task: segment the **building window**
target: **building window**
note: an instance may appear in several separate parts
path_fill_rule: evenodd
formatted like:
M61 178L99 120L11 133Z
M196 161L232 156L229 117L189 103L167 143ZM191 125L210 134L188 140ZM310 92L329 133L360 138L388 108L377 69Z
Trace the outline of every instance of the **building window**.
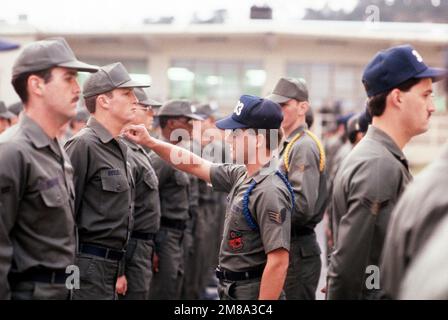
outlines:
M183 60L177 59L172 61L171 66L167 73L170 86L170 98L178 98L193 99L199 101L216 101L226 106L233 105L241 94L261 95L263 86L266 79L266 75L261 63L244 61L232 61L200 60L189 59Z
M361 81L362 67L351 65L320 64L306 63L288 63L286 73L289 77L302 78L306 81L309 92L311 104L319 108L324 107L330 107L336 104L340 104L343 112L363 110L366 97Z
M151 82L151 77L148 71L148 61L145 59L130 59L126 58L124 59L116 58L118 59L104 58L86 57L82 57L81 61L85 61L87 63L95 65L102 66L110 64L117 62L121 62L123 64L133 80L140 81L146 83ZM88 77L89 73L79 73L79 79L81 85L85 80Z

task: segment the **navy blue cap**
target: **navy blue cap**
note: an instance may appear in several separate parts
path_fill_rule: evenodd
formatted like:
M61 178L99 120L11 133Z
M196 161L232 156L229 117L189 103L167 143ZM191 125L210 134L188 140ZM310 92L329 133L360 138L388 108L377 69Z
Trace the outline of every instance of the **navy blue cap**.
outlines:
M339 125L344 124L342 125L347 126L348 120L356 114L352 112L342 115L339 115L336 119L337 125Z
M409 45L402 45L393 47L383 51L378 52L372 60L368 64L363 72L362 81L366 89L366 92L369 97L388 91L396 87L402 83L412 78L432 78L434 82L441 80L446 75L446 70L439 68L429 68L423 61L423 59L416 49Z
M233 114L223 119L216 122L216 126L220 129L242 129L246 128L259 129L279 129L283 118L281 107L276 103L268 99L263 99L259 97L248 95L242 95L234 110Z

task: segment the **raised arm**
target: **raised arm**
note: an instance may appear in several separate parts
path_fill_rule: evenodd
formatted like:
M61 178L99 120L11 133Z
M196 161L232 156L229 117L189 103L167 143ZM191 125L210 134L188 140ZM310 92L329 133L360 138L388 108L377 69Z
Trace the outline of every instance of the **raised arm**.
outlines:
M130 125L124 130L124 134L127 138L136 143L146 146L151 149L163 159L178 169L187 173L194 175L203 180L210 183L210 169L212 165L212 162L205 160L191 152L180 147L162 141L153 137L151 137L146 128L142 125Z

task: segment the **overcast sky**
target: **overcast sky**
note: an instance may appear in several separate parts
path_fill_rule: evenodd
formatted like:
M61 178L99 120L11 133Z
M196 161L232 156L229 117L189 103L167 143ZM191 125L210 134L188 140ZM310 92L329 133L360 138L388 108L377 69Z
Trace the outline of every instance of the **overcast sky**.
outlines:
M263 1L255 0L131 0L63 0L10 0L0 2L0 19L12 23L16 22L18 14L26 14L30 23L38 27L83 29L91 27L100 27L130 25L139 25L144 18L163 16L175 16L178 23L187 23L195 12L204 15L213 10L223 8L228 10L230 19L237 21L247 19L249 15L249 9L251 5L256 4L260 5L267 4L273 8L274 19L291 19L303 16L305 7L320 9L327 3L334 9L340 9L351 10L356 4L357 0L267 0Z

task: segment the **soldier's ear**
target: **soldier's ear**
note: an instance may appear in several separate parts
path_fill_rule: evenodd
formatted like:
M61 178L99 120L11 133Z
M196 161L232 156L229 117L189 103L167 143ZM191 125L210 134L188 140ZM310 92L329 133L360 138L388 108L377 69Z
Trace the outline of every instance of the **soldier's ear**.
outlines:
M390 93L387 98L393 105L397 107L401 107L402 99L402 92L398 89L393 89Z
M296 101L297 105L298 115L300 116L304 116L306 113L308 109L308 102L304 101Z
M103 108L108 109L109 107L109 99L106 95L100 94L97 98L96 103Z
M29 75L28 81L27 81L30 92L40 96L43 94L42 79L35 75L31 75L30 77Z
M309 103L307 101L303 101L299 103L301 112L301 114L305 115L309 108Z

